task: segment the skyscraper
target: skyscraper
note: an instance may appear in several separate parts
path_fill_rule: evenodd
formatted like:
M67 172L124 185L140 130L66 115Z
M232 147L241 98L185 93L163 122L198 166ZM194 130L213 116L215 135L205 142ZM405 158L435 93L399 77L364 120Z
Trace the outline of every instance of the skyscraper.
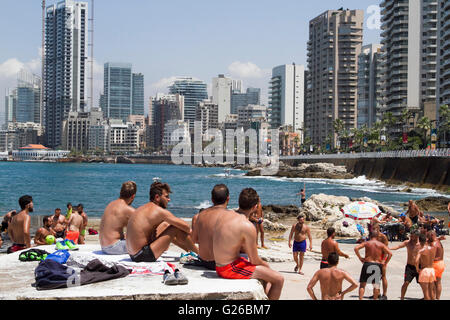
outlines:
M179 94L184 96L184 121L189 122L189 128L193 130L196 116L196 108L200 102L208 98L207 86L206 83L200 80L195 80L190 77L185 78L179 78L175 80L173 84L169 88L169 94Z
M184 106L185 97L179 94L167 94L169 95L161 94L157 94L156 98L152 98L152 103L151 110L152 116L153 138L153 147L157 148L162 146L164 137L165 124L169 121L174 120L183 120Z
M293 64L287 64L273 68L269 91L269 122L272 128L280 128L281 126L290 125L293 127L294 131L298 131L302 130L304 121L304 66Z
M405 107L412 111L423 111L426 103L436 105L437 33L437 6L438 0L420 0L402 1L386 0L381 2L382 25L381 42L383 46L382 49L385 56L383 69L384 75L384 89L385 95L384 99L383 112L392 112L394 116L400 116ZM392 130L400 132L402 127L397 127Z
M309 26L307 87L305 113L305 124L307 136L311 138L313 144L323 144L331 136L335 138L333 127L333 122L337 119L341 119L346 129L355 128L357 119L357 79L358 65L357 60L362 48L364 12L363 10L329 10L310 21Z
M88 6L87 2L78 2L71 0L66 0L51 6L47 7L46 17L45 48L45 89L44 96L46 143L48 147L55 148L61 145L62 131L62 123L68 116L69 112L84 112L86 105L85 95L86 87L86 65Z
M132 71L132 64L128 63L115 63L109 62L104 64L104 92L101 103L105 118L121 119L126 122L129 115L144 115L144 77L141 73L135 75Z
M381 94L380 64L381 64L381 44L371 44L369 45L363 46L362 51L358 58L358 101L357 124L358 128L365 126L371 127L378 120L379 112L382 103Z
M260 97L261 89L259 88L254 88L248 87L250 88L247 88L245 93L240 90L238 91L233 91L231 97L231 114L237 114L238 112L238 108L242 106L253 105L259 105L260 103Z
M438 95L437 104L438 110L441 105L450 105L450 1L444 0L439 0L438 15L439 22L438 25L438 55L439 53L438 62Z
M41 88L41 80L39 77L24 70L21 70L18 77L17 94L16 119L17 122L25 123L28 122L41 123L41 106L40 102Z
M231 98L233 82L231 78L226 78L222 73L217 77L212 79L212 102L218 106L218 120L220 123L224 122L227 115L231 113Z

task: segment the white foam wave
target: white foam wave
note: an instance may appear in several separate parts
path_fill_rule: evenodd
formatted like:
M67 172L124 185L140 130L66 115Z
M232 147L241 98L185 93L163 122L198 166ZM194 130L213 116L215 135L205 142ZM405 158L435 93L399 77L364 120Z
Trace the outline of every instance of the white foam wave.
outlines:
M200 210L200 209L204 209L208 208L212 206L212 203L208 200L204 201L202 201L199 205L195 207L195 209Z

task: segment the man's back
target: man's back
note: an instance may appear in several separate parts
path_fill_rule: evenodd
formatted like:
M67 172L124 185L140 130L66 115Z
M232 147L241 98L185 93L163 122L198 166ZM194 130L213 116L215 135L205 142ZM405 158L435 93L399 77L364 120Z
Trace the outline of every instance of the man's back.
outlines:
M25 244L29 243L29 239L26 237L29 237L29 225L30 217L25 211L21 211L21 212L11 217L11 221L9 225L9 233L13 242L19 244Z
M322 258L325 262L327 259L329 254L333 252L337 252L336 247L337 244L335 240L330 237L322 241L321 248L322 256Z
M81 215L77 212L72 212L69 222L69 230L78 232L82 229L83 225L83 219Z
M118 199L111 202L105 209L103 216L102 215L99 231L99 236L100 244L104 247L109 246L121 239L124 239L124 229L127 225L130 217L136 210L127 204L123 199Z
M436 253L436 248L432 247L427 244L420 250L420 257L419 264L422 269L425 268L432 268Z
M365 251L365 261L368 262L382 263L383 257L383 247L385 247L385 245L381 242L377 240L373 239L364 243Z
M214 235L214 229L217 221L220 216L230 210L226 209L221 207L211 207L200 212L197 216L195 222L195 226L193 226L193 240L199 244L199 255L203 260L210 261L214 261L213 241Z
M243 232L254 232L256 238L256 230L246 217L246 216L227 209L227 212L222 213L218 218L214 229L213 246L214 257L217 265L227 265L233 262L239 257L241 248L244 240Z
M342 284L345 277L345 273L341 270L335 268L328 268L319 270L317 274L320 283L322 296L322 300L331 300L340 294L342 290Z

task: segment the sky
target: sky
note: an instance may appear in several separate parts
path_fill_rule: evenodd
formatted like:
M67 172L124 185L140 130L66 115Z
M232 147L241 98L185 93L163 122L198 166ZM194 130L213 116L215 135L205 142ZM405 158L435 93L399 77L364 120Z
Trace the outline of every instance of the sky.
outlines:
M99 94L103 91L103 65L107 62L127 62L133 64L133 72L145 74L145 108L147 112L149 98L159 92L168 93L167 87L177 77L191 77L205 81L210 89L212 79L220 73L243 82L244 88L257 87L262 89L262 104L268 105L268 86L272 69L278 65L294 63L306 66L306 47L309 21L329 9L360 9L365 11L364 44L379 43L380 35L376 9L382 0L322 0L318 1L292 0L196 0L192 1L172 0L95 0L94 47L94 107L98 107ZM17 84L17 74L23 67L36 75L41 75L41 0L2 0L2 9L0 13L0 93L0 124L4 123L4 96L6 88L14 88ZM47 6L59 1L47 0Z

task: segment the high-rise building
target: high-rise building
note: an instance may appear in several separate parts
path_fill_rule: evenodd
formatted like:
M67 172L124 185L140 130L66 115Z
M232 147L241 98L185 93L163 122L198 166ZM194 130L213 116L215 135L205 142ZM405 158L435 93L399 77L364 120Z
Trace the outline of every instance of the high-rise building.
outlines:
M287 64L273 68L269 91L269 122L272 128L278 128L284 125L292 125L295 131L300 131L303 129L304 117L304 66L293 64Z
M209 100L205 100L200 102L196 109L196 121L201 123L201 131L203 135L205 134L208 129L217 128L219 127L219 106L215 103Z
M446 0L439 0L438 9L438 55L438 95L437 104L438 112L440 106L445 104L450 105L450 1Z
M102 108L105 118L121 119L126 122L129 115L144 115L144 76L140 73L136 74L132 72L132 64L128 63L113 63L109 62L104 64L104 93L100 97L101 108Z
M6 90L5 101L5 126L6 126L11 122L15 122L16 120L17 100L17 89L13 89L13 90L8 89Z
M358 129L365 125L368 127L372 127L374 123L381 119L378 118L380 108L382 103L381 90L382 83L380 78L381 50L381 44L370 44L362 47L362 51L358 58L358 98L357 123Z
M16 121L19 122L24 123L28 122L41 123L41 103L40 99L41 93L41 80L39 77L24 70L19 73L18 79L17 94Z
M217 77L212 79L212 102L218 106L218 121L221 123L225 121L226 115L231 114L231 98L233 83L232 79L225 77L222 73Z
M103 120L103 113L97 109L93 109L89 112L70 112L67 119L63 121L63 139L62 144L65 150L72 150L87 151L89 148L89 134L90 126L96 125L100 125Z
M251 105L249 104L255 105L259 105L261 102L260 98L261 90L260 88L254 88L248 87L250 88L247 88L245 93L240 91L233 91L231 97L231 114L237 114L237 111L239 107L244 106Z
M391 112L395 116L400 116L405 108L416 112L424 110L425 104L436 104L437 36L437 8L438 0L419 0L403 1L385 0L381 2L382 27L381 40L384 57L383 78L385 96L383 106L383 112ZM400 132L402 127L392 128L393 131Z
M62 133L62 123L67 117L70 112L81 112L86 111L86 77L87 43L88 3L66 0L48 7L46 12L45 53L46 57L44 70L45 74L45 86L44 98L46 142L48 147L55 148L61 145Z
M246 131L252 127L252 123L258 122L262 123L267 121L267 107L258 105L249 105L245 106L238 107L238 112L237 127L242 128Z
M155 98L152 98L152 104L151 108L152 112L153 144L153 147L157 148L162 146L164 137L164 130L166 122L172 120L183 120L185 97L179 94L157 94Z
M309 26L307 87L305 113L305 123L306 135L311 138L313 144L324 144L328 137L333 137L336 145L333 123L336 119L341 119L348 130L356 127L357 117L357 87L358 57L361 52L363 37L364 10L340 10L329 10L310 21Z
M196 108L200 102L208 98L207 86L205 82L188 77L189 78L179 78L175 80L173 84L169 88L169 94L179 94L184 96L184 121L188 122L190 130L193 130L196 114Z
M132 77L132 115L144 115L144 107L145 103L144 98L144 75L141 73L134 73Z

